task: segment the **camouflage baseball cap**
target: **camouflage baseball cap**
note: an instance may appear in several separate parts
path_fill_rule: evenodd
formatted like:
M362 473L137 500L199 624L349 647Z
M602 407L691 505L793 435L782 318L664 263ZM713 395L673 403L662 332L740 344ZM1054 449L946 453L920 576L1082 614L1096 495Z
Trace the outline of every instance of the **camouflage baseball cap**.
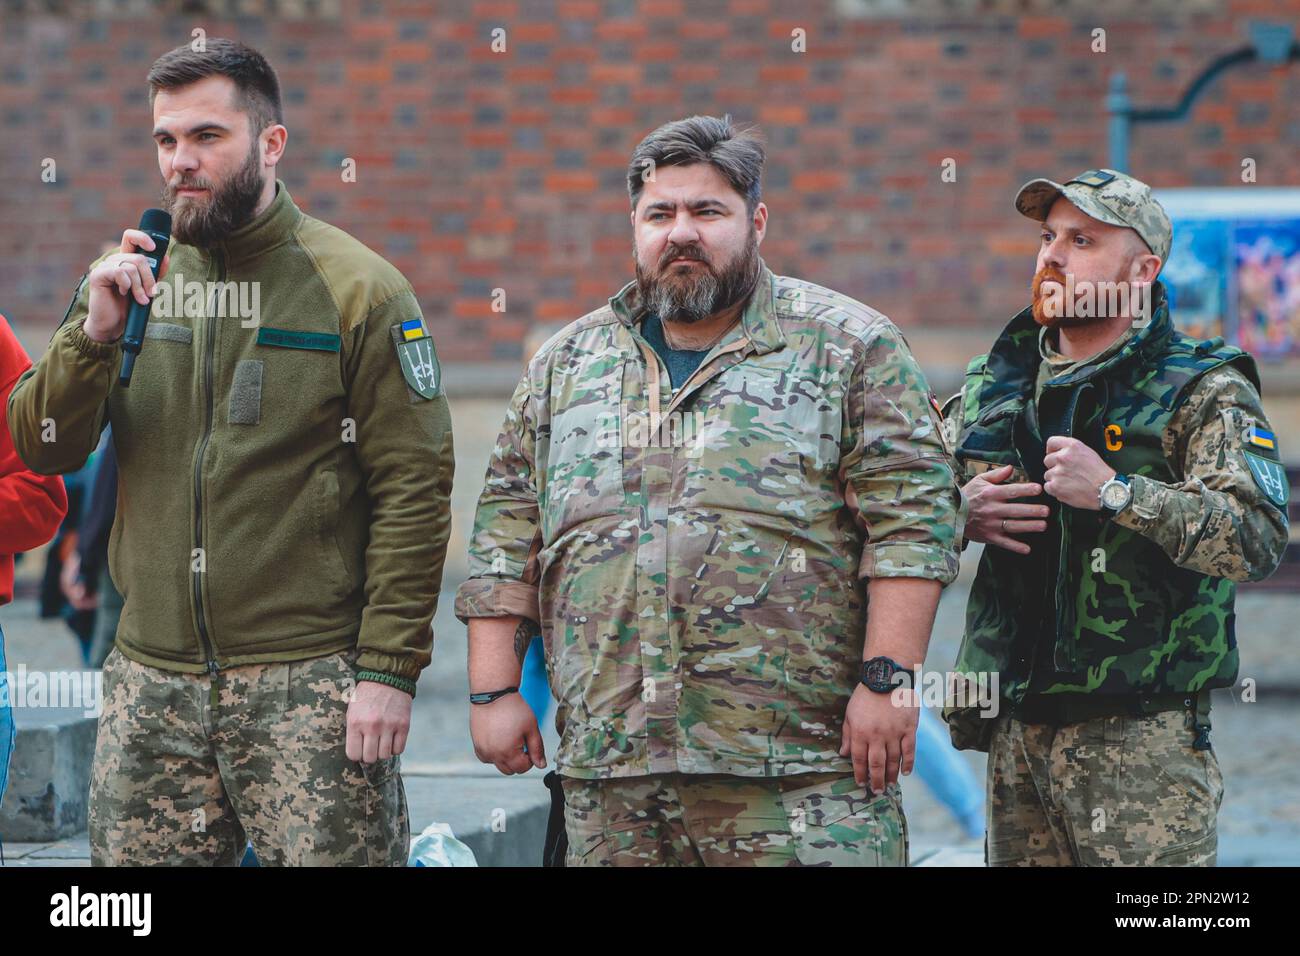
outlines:
M1153 196L1148 185L1128 175L1109 169L1093 169L1085 172L1063 184L1044 178L1031 180L1021 187L1015 199L1016 208L1024 215L1038 222L1045 221L1052 204L1062 195L1085 214L1103 222L1134 229L1163 264L1167 260L1172 238L1172 224L1164 209Z

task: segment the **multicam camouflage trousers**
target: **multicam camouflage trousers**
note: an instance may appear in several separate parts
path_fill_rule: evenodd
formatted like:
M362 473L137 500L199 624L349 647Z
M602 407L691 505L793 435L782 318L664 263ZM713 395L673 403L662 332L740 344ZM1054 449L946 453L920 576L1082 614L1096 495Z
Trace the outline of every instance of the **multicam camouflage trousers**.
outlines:
M990 744L987 770L988 818L986 860L989 865L1109 865L1214 866L1217 852L1216 816L1223 797L1223 782L1213 750L1194 750L1193 712L1180 710L1135 717L1101 717L1063 726L1023 723L1004 713L998 720Z
M88 831L93 865L238 865L249 840L261 865L405 865L409 841L407 805L396 756L367 765L347 759L345 751L347 702L355 682L354 651L295 662L238 666L219 671L214 707L211 676L165 671L129 660L115 648L104 663L104 700L92 773Z
M594 780L563 778L568 849L565 866L907 866L908 840L899 787L895 784L874 797L856 784L851 774L813 772L782 777L746 777L717 774L673 774Z

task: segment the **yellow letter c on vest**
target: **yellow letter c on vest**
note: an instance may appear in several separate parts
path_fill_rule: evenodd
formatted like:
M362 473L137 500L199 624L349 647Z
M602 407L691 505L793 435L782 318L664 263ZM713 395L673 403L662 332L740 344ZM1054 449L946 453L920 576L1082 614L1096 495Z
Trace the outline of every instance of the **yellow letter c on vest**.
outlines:
M1117 424L1110 424L1106 426L1104 431L1106 448L1111 451L1117 451L1123 448L1123 442L1120 437L1122 433L1121 427Z

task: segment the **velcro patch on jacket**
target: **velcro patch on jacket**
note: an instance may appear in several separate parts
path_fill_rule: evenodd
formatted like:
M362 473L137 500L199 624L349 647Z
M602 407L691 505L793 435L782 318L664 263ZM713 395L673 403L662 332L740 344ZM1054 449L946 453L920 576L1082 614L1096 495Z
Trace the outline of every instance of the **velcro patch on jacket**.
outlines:
M295 331L261 327L257 336L257 344L289 348L338 352L341 347L341 336L337 334Z
M188 327L172 323L151 322L146 326L145 339L155 339L171 341L187 344L192 344L192 330Z
M1259 427L1257 423L1252 422L1247 430L1246 438L1248 443L1256 447L1275 451L1277 447L1276 437L1272 432Z
M228 411L228 422L232 424L255 425L259 423L262 392L263 370L263 362L259 360L240 360L236 365L231 388Z
M1279 507L1285 507L1289 498L1289 483L1285 469L1279 462L1270 460L1249 451L1244 451L1246 461L1253 478L1269 500Z
M410 337L412 329L410 321L391 325L390 330L397 352L402 374L414 397L431 400L441 394L441 380L440 367L432 339L426 334Z

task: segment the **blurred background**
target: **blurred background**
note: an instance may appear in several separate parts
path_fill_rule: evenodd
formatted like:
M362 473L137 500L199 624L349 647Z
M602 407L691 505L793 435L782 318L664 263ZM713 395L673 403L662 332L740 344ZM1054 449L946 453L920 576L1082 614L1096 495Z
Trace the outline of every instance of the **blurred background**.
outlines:
M482 777L465 730L464 628L450 614L483 473L510 392L528 355L555 329L602 304L633 276L625 169L632 147L655 126L694 113L724 114L761 127L769 146L763 198L772 211L762 256L773 270L837 288L888 314L903 330L941 399L957 389L962 368L1027 301L1038 230L1011 206L1018 185L1040 175L1063 181L1089 168L1118 165L1154 186L1175 219L1175 248L1165 272L1182 326L1250 347L1262 363L1265 403L1285 458L1295 465L1300 409L1300 69L1294 46L1300 0L801 0L510 0L427 3L368 0L0 0L0 307L35 360L43 351L88 263L159 198L160 185L144 76L156 56L196 36L233 36L263 51L280 76L290 143L278 173L301 208L350 232L392 261L413 283L439 350L455 423L458 462L453 524L433 666L423 676L406 770L412 778ZM1300 558L1296 548L1271 582L1242 590L1238 611L1244 675L1259 685L1254 703L1235 690L1216 696L1214 741L1228 786L1221 817L1221 863L1300 863L1300 663L1294 650L1300 598ZM60 602L48 568L73 552L66 539L19 564L18 601L0 611L12 669L82 667L94 625ZM980 847L918 781L906 789L915 858ZM946 592L927 667L946 670L954 659L975 549L967 550L963 577ZM44 849L75 859L84 840L67 824L50 831L72 849ZM26 811L17 769L0 823ZM982 755L959 756L982 785ZM540 781L525 777L509 785L541 791Z

